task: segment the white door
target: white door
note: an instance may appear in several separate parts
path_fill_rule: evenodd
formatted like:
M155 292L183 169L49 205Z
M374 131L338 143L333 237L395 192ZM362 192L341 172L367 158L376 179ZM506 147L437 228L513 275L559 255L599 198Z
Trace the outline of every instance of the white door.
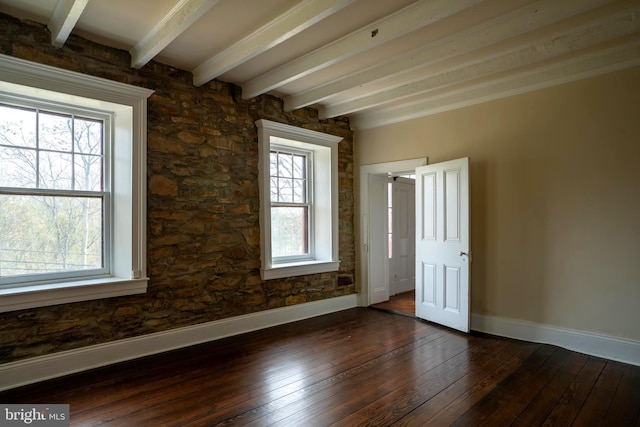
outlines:
M369 253L369 260L381 260L383 261L370 262L368 268L369 294L369 304L374 304L389 300L388 262L384 261L388 258L388 246L387 209L384 207L388 206L387 199L388 177L384 175L369 175L370 201L369 217L367 226L369 239L365 248ZM369 224L377 224L382 229L369 229Z
M391 225L392 231L391 235L390 274L390 293L395 294L410 291L415 288L415 180L401 177L397 177L391 184Z
M470 292L470 266L471 260L470 245L469 202L469 158L464 158L416 168L416 316L437 323L465 332L469 332Z

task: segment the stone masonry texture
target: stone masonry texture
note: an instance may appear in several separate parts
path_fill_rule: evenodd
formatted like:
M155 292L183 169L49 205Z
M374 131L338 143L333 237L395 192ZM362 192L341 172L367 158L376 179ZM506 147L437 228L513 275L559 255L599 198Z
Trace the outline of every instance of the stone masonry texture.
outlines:
M319 120L316 110L307 108L285 114L282 100L267 94L243 101L240 87L216 80L200 87L193 87L191 74L153 61L138 70L131 68L129 52L106 47L73 35L61 49L51 46L49 33L45 26L0 14L0 53L40 63L155 90L148 102L147 240L149 288L145 294L0 313L0 363L8 362L255 312L355 293L354 199L352 133L346 118ZM257 131L254 122L259 119L266 119L340 136L344 139L339 145L339 272L262 281L259 274L260 258Z

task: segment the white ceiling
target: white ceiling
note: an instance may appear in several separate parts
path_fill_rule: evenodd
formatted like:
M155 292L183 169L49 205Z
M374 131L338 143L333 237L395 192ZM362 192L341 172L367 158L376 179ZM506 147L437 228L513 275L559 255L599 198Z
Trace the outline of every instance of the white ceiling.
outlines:
M141 68L151 59L194 73L194 85L199 86L215 78L240 85L245 99L269 92L285 98L285 109L290 110L310 105L317 107L322 119L349 114L353 129L369 128L436 113L588 77L640 64L640 0L253 0L0 0L0 12L49 25L54 46L63 46L70 32L131 53L132 67Z

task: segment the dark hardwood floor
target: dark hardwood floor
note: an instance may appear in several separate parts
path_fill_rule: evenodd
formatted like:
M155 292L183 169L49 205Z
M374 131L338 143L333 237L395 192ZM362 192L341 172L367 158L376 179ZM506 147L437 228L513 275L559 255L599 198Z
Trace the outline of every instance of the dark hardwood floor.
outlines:
M640 368L568 351L557 347L483 335L467 335L408 317L365 308L357 308L238 336L0 393L1 403L69 403L71 410L71 425L142 426L284 425L289 426L437 426L444 425L491 426L600 426L640 426Z
M371 308L387 311L392 313L415 317L415 290L399 293L390 297L388 301L382 302L377 304L371 305Z

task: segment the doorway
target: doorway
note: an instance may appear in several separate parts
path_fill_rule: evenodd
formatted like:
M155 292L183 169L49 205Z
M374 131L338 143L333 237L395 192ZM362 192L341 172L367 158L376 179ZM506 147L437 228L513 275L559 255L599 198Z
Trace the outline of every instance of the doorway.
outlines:
M387 215L388 206L387 199L389 177L414 173L415 168L427 164L427 158L418 158L409 160L361 166L360 171L360 257L360 280L361 284L359 305L367 307L377 303L389 301L390 291L388 248L388 233L389 227Z
M416 236L421 236L416 241L416 264L420 262L420 268L416 269L416 317L444 325L465 332L469 332L470 306L470 264L471 260L469 208L469 158L467 157L427 166L417 164L416 160L411 161L363 166L360 171L360 234L361 250L360 255L361 269L359 301L360 306L368 306L388 301L390 296L388 250L387 187L388 177L396 173L416 171Z
M415 174L394 177L389 180L388 189L388 243L389 281L390 297L415 290Z
M415 317L415 174L389 177L387 200L388 245L389 279L389 300L372 305L370 307L397 314Z

